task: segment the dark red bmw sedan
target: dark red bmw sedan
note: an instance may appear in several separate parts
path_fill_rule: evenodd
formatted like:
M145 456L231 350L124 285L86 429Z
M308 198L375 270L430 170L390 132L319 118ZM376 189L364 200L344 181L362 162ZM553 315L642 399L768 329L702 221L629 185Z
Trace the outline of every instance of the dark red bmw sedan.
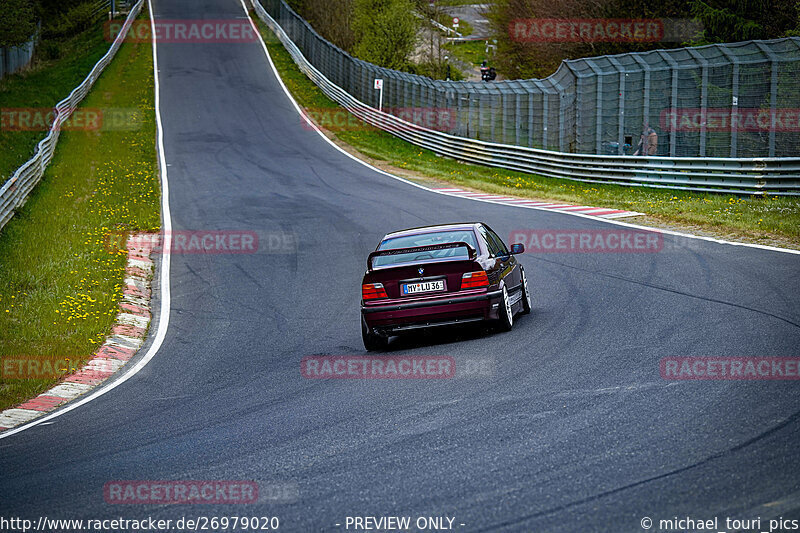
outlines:
M503 330L511 330L516 312L529 313L531 309L531 297L524 270L514 256L524 251L523 244L512 244L510 251L497 234L485 223L462 223L409 229L387 234L367 259L367 269L362 282L361 322L363 342L367 351L386 347L390 336L417 329L479 321L496 321Z

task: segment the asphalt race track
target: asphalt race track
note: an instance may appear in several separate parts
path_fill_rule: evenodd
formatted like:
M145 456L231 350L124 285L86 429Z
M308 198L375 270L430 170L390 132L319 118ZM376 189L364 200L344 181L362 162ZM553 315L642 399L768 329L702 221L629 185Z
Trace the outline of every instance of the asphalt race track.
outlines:
M659 253L527 253L520 256L534 293L534 311L506 334L474 327L400 339L390 346L391 355L451 355L462 368L469 361L490 361L490 371L441 380L309 380L300 375L300 360L307 355L364 355L359 326L359 286L367 255L387 231L422 225L477 220L489 223L505 239L517 229L625 229L592 219L438 195L381 174L351 160L304 125L269 66L259 42L234 44L158 44L162 106L173 230L253 230L261 235L258 254L172 255L170 323L162 348L146 367L118 388L64 415L0 441L0 515L61 518L278 516L281 531L345 531L346 516L450 516L458 531L642 531L641 518L800 517L800 395L793 381L667 381L660 376L659 360L672 356L799 356L800 333L800 255L667 236ZM259 503L249 505L109 505L103 499L103 484L115 480L256 480L262 488ZM156 18L240 19L245 14L236 0L155 0ZM269 236L282 233L297 238L291 249L270 247ZM271 487L288 488L283 498L273 498Z

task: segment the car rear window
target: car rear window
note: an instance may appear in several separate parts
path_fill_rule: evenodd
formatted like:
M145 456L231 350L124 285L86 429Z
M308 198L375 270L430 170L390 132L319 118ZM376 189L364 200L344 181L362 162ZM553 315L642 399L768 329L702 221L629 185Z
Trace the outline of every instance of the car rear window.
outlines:
M457 231L444 231L397 237L388 239L380 243L377 250L385 250L444 244L461 241L467 243L478 251L476 236L472 230L459 230ZM468 259L468 251L463 247L449 249L407 253L388 256L381 256L373 258L373 267L376 267L433 260Z

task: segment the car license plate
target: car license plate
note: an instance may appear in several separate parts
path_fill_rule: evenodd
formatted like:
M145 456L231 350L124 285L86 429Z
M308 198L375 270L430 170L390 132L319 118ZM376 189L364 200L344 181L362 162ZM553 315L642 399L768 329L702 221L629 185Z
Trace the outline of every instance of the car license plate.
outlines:
M435 281L431 281L415 283L402 284L402 293L406 295L429 292L444 291L445 289L445 285L444 280L437 280Z

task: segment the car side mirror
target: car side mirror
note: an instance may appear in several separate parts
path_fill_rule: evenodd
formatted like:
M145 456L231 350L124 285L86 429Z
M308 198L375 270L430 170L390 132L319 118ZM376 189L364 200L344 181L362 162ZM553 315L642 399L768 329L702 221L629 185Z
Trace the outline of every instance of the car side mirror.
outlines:
M510 253L513 255L520 254L524 253L524 245L521 243L516 243L511 245Z

